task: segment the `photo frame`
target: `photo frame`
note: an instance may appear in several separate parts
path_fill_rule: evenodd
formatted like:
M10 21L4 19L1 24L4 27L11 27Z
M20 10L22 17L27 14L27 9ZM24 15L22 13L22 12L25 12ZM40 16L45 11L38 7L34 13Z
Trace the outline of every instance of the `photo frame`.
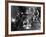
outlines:
M6 5L5 8L5 35L12 36L16 36L27 35L31 35L44 34L45 32L45 3L43 2L24 2L20 1L22 2L18 1L7 1L5 5Z

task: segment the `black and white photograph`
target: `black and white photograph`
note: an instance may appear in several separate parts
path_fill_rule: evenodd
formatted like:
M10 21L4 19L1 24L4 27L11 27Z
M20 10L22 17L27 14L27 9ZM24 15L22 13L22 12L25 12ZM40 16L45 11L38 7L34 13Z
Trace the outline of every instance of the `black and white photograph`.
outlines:
M28 6L30 7L26 6L11 6L11 31L17 31L30 30L40 30L40 25L41 27L40 23L41 25L41 20L40 22L41 18L40 16L41 12L41 7L34 7Z
M22 3L8 3L8 33L11 34L21 34L34 33L39 33L43 32L43 5L41 4L30 4L24 3L26 4Z

